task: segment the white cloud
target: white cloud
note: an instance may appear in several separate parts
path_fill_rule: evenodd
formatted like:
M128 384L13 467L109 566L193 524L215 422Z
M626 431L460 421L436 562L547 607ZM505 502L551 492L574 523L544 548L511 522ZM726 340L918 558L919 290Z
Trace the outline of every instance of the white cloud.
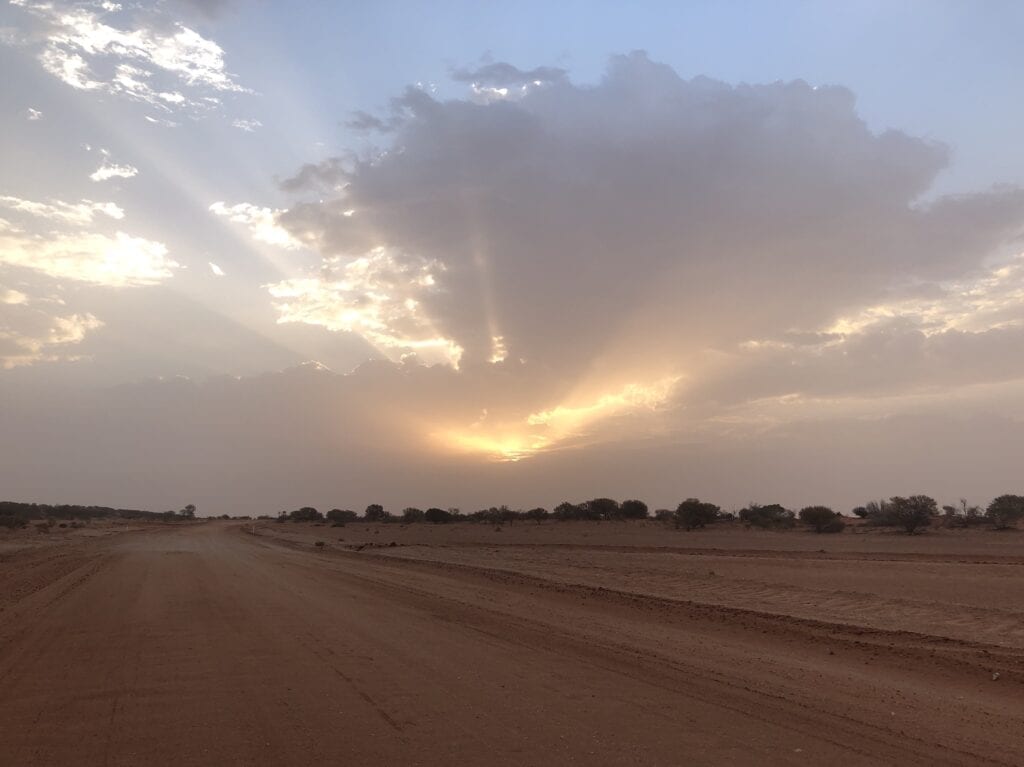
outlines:
M110 161L110 153L106 150L101 149L100 152L104 158L100 167L90 175L90 179L96 182L106 181L112 178L132 178L138 174L138 169L130 165L122 165Z
M422 259L398 258L383 249L376 249L354 259L333 261L314 277L285 280L268 286L281 323L298 322L321 326L330 330L357 333L395 360L412 353L429 362L444 362L457 367L462 354L461 346L440 334L421 309L421 301L436 288L435 273L441 269L439 265Z
M157 29L141 12L124 29L105 22L105 13L114 10L114 4L103 5L100 11L86 6L25 0L13 0L13 4L25 9L43 22L46 41L38 56L45 70L75 89L101 91L145 102L165 111L179 106L202 110L220 102L215 94L227 92L246 92L225 69L223 50L213 41L178 23Z
M221 201L209 205L209 210L218 216L226 217L231 221L243 224L248 228L253 238L261 242L289 249L297 249L302 247L302 243L291 235L288 230L280 226L277 220L279 215L286 211L262 207L248 203L240 203L230 206Z
M11 227L0 229L0 264L28 269L53 277L112 287L131 287L157 284L171 277L174 269L181 266L169 257L166 246L162 243L118 232L111 235L92 232L51 232L33 235Z
M896 319L908 320L928 335L940 333L950 330L982 331L1024 323L1024 253L968 277L918 286L918 290L907 289L908 295L897 295L893 299L861 307L854 313L837 318L830 326L824 329L823 333L845 335L863 332Z
M0 206L28 216L27 223L43 225L27 228L0 218L0 264L33 270L52 277L114 287L154 285L172 276L172 270L181 265L169 258L166 246L162 243L118 231L107 233L87 229L98 224L98 214L116 220L124 219L124 211L114 203L83 200L77 204L54 200L45 203L8 196L0 196Z
M226 276L222 268L215 263L212 262L208 262L208 266L213 274L218 277L222 277Z
M180 123L168 119L156 118L145 114L144 119L149 123L166 127L179 127Z
M0 304L16 305L23 304L28 302L28 296L23 292L11 289L0 290Z
M105 163L90 175L90 179L97 182L108 180L112 178L131 178L137 175L138 171L135 167L129 165L109 164Z
M262 127L261 121L253 119L237 119L232 122L233 127L235 127L246 132L255 132L258 128Z
M5 207L11 210L59 223L83 226L93 222L97 214L102 214L110 218L119 220L124 218L124 210L112 202L95 202L84 199L76 204L55 200L46 203L28 200L10 196L0 196L0 207Z
M504 338L500 334L492 337L491 355L488 361L493 364L504 362L508 356L508 351L505 345Z
M75 358L66 348L79 344L90 331L102 327L103 323L90 313L76 313L68 315L54 315L42 310L28 307L27 301L0 302L0 367L7 370L41 362Z

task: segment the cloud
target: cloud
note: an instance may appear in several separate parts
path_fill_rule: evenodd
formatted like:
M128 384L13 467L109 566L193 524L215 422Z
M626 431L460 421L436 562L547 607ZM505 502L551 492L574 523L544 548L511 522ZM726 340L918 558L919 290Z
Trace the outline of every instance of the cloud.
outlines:
M90 179L97 182L108 180L112 178L131 178L137 175L138 171L135 167L128 165L122 165L105 163L90 175Z
M532 86L535 70L496 66L465 72L466 96L447 100L419 88L399 94L380 123L379 148L302 165L281 185L294 197L282 208L215 201L209 210L272 246L298 251L309 266L263 287L279 326L253 329L166 286L128 292L104 287L161 283L177 269L163 245L122 233L124 212L111 202L0 199L3 277L25 277L0 291L2 311L43 310L52 319L9 313L4 360L109 355L118 380L165 374L168 380L78 391L52 368L21 363L0 379L4 428L25 438L0 447L0 485L26 495L61 472L66 493L159 508L190 486L202 505L233 511L273 511L303 503L389 504L553 504L566 498L634 495L665 505L693 493L721 502L863 502L864 496L915 492L984 493L1016 480L1024 437L1022 234L1024 196L1013 188L933 200L926 196L950 155L945 146L894 131L872 132L860 118L850 91L799 82L733 86L704 78L687 79L640 54L614 58L600 82L579 86L560 74ZM305 334L326 350L340 346L371 359L341 376L309 365L279 373L259 374L308 357L286 342ZM28 280L66 282L63 308L38 304ZM528 87L514 98L482 98L477 89ZM82 53L84 78L101 81L96 57ZM154 481L146 466L170 467Z
M745 365L762 354L742 344L835 334L836 325L882 304L896 306L929 293L948 296L1011 253L1024 228L1024 192L1011 188L921 202L949 157L945 146L896 131L872 132L857 114L853 95L842 87L814 87L803 82L732 86L703 77L687 80L641 53L615 57L597 85L577 86L556 70L541 72L496 64L456 73L459 80L501 89L537 80L543 84L511 99L439 99L413 88L393 101L394 131L379 152L369 157L346 156L303 167L283 186L299 194L308 189L318 196L277 213L275 222L322 255L322 269L331 274L376 252L388 253L395 266L433 263L436 284L416 299L416 323L461 351L461 368L489 364L500 336L505 357L524 361L547 391L548 409L600 401L630 387L678 379L673 398L681 409L707 398L702 382L747 374ZM361 325L323 321L362 309L355 296L312 274L288 304L289 320L369 334ZM785 347L771 353L818 377L811 355L843 357L863 341L865 355L873 339L847 333L842 343ZM401 339L406 315L384 312L371 333ZM525 429L531 412L524 404L512 418ZM908 386L936 373L925 365ZM958 299L963 314L976 313L968 299ZM995 338L947 335L971 343ZM762 396L752 385L746 396Z
M110 234L86 229L100 223L96 220L99 215L118 221L124 218L124 211L114 203L85 200L75 203L53 200L45 203L8 196L0 196L0 206L23 216L29 224L40 224L33 231L0 218L0 264L34 271L51 277L113 287L153 285L172 276L172 270L180 265L169 257L165 244L117 231Z
M721 357L687 390L687 402L694 409L756 420L755 413L772 414L769 421L786 420L803 411L814 413L824 408L839 409L859 407L885 409L891 407L893 398L943 394L949 395L964 387L1024 380L1024 363L1016 351L1024 344L1024 324L980 331L945 330L931 333L904 317L878 323L857 333L814 343L762 343Z
M688 81L641 55L615 58L603 82L588 88L561 82L514 103L439 102L420 92L410 102L412 111L389 150L342 172L336 159L319 166L325 176L344 181L344 190L322 201L296 204L278 216L279 223L329 257L357 257L379 245L445 264L444 290L423 309L474 358L489 355L491 324L498 324L511 354L535 360L564 361L567 346L583 365L625 333L646 347L672 346L672 356L707 345L739 341L765 328L820 327L886 293L901 280L946 277L971 270L1020 230L1024 214L1024 194L1016 190L943 200L926 207L913 204L947 162L945 148L895 132L872 134L856 114L849 91L796 83L734 87L702 78ZM723 301L736 304L736 311L722 312ZM306 166L299 175L312 178L316 170Z
M208 265L211 271L215 276L220 277L226 276L225 273L220 266L212 262L208 262Z
M231 221L245 225L254 239L268 244L290 249L298 249L304 245L290 234L288 230L278 225L278 218L284 211L259 206L249 203L238 203L230 206L221 201L210 204L209 210L218 216L225 217Z
M386 120L370 114L364 111L356 111L350 119L345 122L345 126L350 129L357 131L386 133L396 130L400 121L392 117Z
M81 343L90 331L102 327L103 323L90 313L57 315L37 306L18 291L0 291L0 368L7 370L46 361L70 360L75 358L68 348Z
M20 291L11 289L3 289L0 293L0 304L17 305L27 303L28 297L26 294Z
M407 354L416 354L430 362L442 361L457 367L463 350L452 339L441 336L421 310L422 300L436 289L436 275L441 269L439 264L392 254L382 249L376 249L360 258L344 262L332 261L326 264L317 277L284 280L268 286L281 323L297 322L321 326L333 331L357 333L379 349L397 358Z
M237 119L232 122L232 126L246 132L254 132L262 126L262 122L254 119Z
M97 214L102 214L110 218L119 220L124 218L124 210L112 202L95 202L85 199L77 203L71 203L55 200L46 203L9 196L0 196L0 206L10 210L59 223L83 226L93 222ZM4 231L0 225L0 232Z
M148 115L144 115L144 119L151 124L174 128L175 127L179 127L180 123L174 121L161 118L155 118Z
M100 167L90 175L90 179L96 182L106 181L112 178L132 178L138 174L138 170L134 167L130 165L121 165L110 161L110 153L106 150L101 149L100 152L104 158Z
M165 23L151 12L134 14L124 20L121 5L109 3L98 6L12 0L13 5L21 7L35 18L40 27L36 34L41 40L38 58L45 70L74 89L108 93L143 102L166 112L184 108L200 112L220 103L220 93L247 92L225 68L223 50L213 41L178 23ZM116 27L110 17L115 14L128 25Z
M927 334L951 330L982 330L1024 323L1024 253L1000 261L962 278L925 284L903 289L906 295L896 296L889 300L859 308L855 313L838 318L827 331L842 334L856 333L879 323L898 318L907 318L920 325Z
M565 447L565 442L575 442L576 449L581 446L580 437L594 438L591 429L617 416L634 416L638 412L659 410L667 404L677 379L669 378L649 384L632 384L585 401L559 405L506 422L496 422L487 411L467 428L444 429L432 433L441 449L482 455L500 461L518 461L555 447ZM619 423L619 439L627 435Z
M9 226L0 229L0 264L32 270L54 278L71 280L110 287L135 287L157 284L171 277L174 269L181 265L168 257L168 249L163 243L129 235L119 231L111 235L93 232L55 232L34 235Z
M83 358L77 349L91 332L105 323L87 308L68 308L66 299L78 301L80 290L91 287L116 288L151 286L169 279L179 264L169 257L165 244L118 230L126 214L113 202L51 200L42 202L6 195L0 197L0 210L6 210L13 220L0 217L0 279L13 279L20 289L0 287L0 367L10 370L29 367L41 362L69 362Z
M521 508L601 496L640 497L657 509L693 494L735 509L752 500L798 506L824 502L845 510L872 497L926 492L944 500L965 496L980 503L1014 485L1024 444L1020 386L1007 388L989 404L1017 403L1009 412L994 414L975 401L961 400L953 414L947 398L911 414L857 417L835 414L770 425L754 435L699 432L668 441L644 437L645 426L666 414L644 397L628 414L613 406L604 426L618 432L616 441L586 443L587 450L544 450L523 461L490 460L494 450L438 450L435 433L447 423L503 417L500 411L481 415L480 406L492 396L539 414L534 371L514 365L462 369L375 361L343 376L309 364L279 373L247 377L223 376L201 381L170 377L107 388L70 389L52 374L35 386L18 386L32 368L19 368L0 380L4 427L20 439L0 441L0 482L12 496L32 497L33 488L50 487L63 496L161 509L172 503L186 485L201 508L258 515L307 504L323 508L343 504L357 509L376 501L395 511L409 505L459 506L467 511L502 503Z
M228 9L235 5L234 0L172 0L175 5L187 11L193 11L207 19L213 19L218 18L224 14Z
M729 350L721 350L689 392L691 400L712 401L726 407L784 399L791 408L802 402L888 396L952 390L966 386L1024 379L1024 363L1016 351L1024 341L1024 253L966 278L942 283L929 283L893 300L867 305L850 315L841 317L820 332L786 332L750 339Z
M40 273L0 266L0 295L4 285L28 295L30 305L56 315L91 314L104 323L102 332L93 332L68 352L82 358L79 363L21 366L6 380L13 385L35 389L58 386L71 393L85 388L118 387L126 382L184 375L201 381L221 376L257 376L298 364L305 359L322 357L344 369L359 352L346 352L345 347L358 346L308 326L263 326L231 316L232 298L240 292L245 301L244 281L232 290L196 295L172 278L147 287L115 288L85 282L57 281ZM230 277L215 278L204 263L203 271L191 276L195 281L206 275L215 282L210 288L220 288ZM12 328L29 335L37 334L30 325L20 326L12 315ZM252 286L250 298L261 294L258 286ZM4 386L5 377L0 375L0 391Z
M453 80L469 84L475 101L485 103L501 100L514 100L522 98L532 91L550 84L567 81L567 71L563 69L543 66L528 70L522 70L505 62L490 62L473 69L467 68L457 68L452 71L451 76Z
M332 157L320 162L304 164L294 175L282 181L280 185L283 190L290 191L325 190L335 192L340 190L351 171L351 167L354 163L353 158Z
M568 73L565 69L541 66L526 71L504 62L492 62L481 66L475 69L463 68L454 69L451 76L454 81L493 87L503 87L566 81Z

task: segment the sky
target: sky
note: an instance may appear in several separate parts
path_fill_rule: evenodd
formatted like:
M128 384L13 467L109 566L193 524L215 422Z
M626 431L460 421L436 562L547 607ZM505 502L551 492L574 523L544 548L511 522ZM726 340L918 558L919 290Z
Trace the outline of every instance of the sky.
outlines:
M0 6L0 481L4 499L167 510L194 502L204 514L270 514L293 508L537 506L595 497L640 498L656 509L696 496L735 509L752 502L851 507L873 498L919 493L980 503L1019 488L1024 440L1024 192L1022 5L1012 2L358 3L167 0L153 3L11 1Z

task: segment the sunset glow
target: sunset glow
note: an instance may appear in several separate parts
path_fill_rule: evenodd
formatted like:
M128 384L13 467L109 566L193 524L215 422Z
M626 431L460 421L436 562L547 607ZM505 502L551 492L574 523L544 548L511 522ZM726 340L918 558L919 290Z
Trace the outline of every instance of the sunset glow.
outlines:
M562 405L527 415L521 423L492 425L484 419L463 430L448 430L435 433L435 438L448 449L482 455L502 461L518 461L545 450L556 449L568 439L586 434L588 429L613 416L629 414L644 410L655 410L667 402L673 386L680 378L676 377L647 385L631 384L614 393L604 395L584 404Z
M1015 477L1024 440L1024 160L1014 126L1021 124L1014 46L990 48L978 41L1002 37L985 15L856 5L839 25L802 6L617 8L543 8L544 29L522 26L534 16L497 7L284 6L186 0L136 3L18 0L0 5L0 63L4 68L0 259L0 425L16 438L0 456L0 479L10 492L145 505L174 503L180 487L235 508L283 506L308 493L311 502L411 503L422 486L443 506L549 503L541 494L639 494L660 505L697 493L735 504L770 495L795 504L821 493L853 504L869 485L892 495L932 482L954 495L993 493ZM858 53L867 30L881 39L869 66ZM955 83L985 83L965 110ZM953 40L950 55L936 60L926 40ZM993 456L984 471L968 470L983 452Z

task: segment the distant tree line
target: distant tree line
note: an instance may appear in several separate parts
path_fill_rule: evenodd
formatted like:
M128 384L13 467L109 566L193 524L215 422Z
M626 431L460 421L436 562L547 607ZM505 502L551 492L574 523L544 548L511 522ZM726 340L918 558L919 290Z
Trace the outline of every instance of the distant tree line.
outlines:
M864 519L869 525L902 527L907 533L912 534L935 523L947 527L966 528L989 524L999 530L1014 528L1024 516L1024 496L1007 494L993 499L984 511L978 506L969 504L966 499L960 499L959 505L944 505L939 509L935 500L923 495L904 497L897 496L886 500L871 501L852 510L854 515Z
M750 528L773 530L794 529L799 523L819 533L839 533L847 526L846 517L826 506L814 505L794 511L777 504L751 503L736 512L726 512L715 504L695 498L684 499L675 509L658 509L651 513L646 503L633 499L622 501L602 497L576 503L564 501L551 510L541 507L518 511L504 505L465 513L456 508L428 508L408 507L394 515L379 504L369 504L361 515L354 510L335 508L325 513L308 506L277 514L277 522L330 523L338 527L354 522L412 524L486 523L499 527L517 522L574 521L618 522L654 519L688 531L703 529L715 524L738 523ZM984 509L961 499L958 504L939 507L935 499L922 495L875 500L852 509L852 515L861 518L867 526L900 528L911 535L931 526L967 528L985 525L1000 530L1015 528L1024 517L1024 496L1008 494L996 498ZM34 520L80 520L103 519L186 521L196 518L196 506L189 504L177 511L160 512L93 506L0 502L0 528L20 528Z
M794 529L799 523L818 533L838 533L845 530L847 517L826 506L814 505L794 511L777 504L751 503L736 512L725 512L717 505L694 498L683 500L675 510L659 509L651 513L646 503L639 500L618 501L608 498L597 498L581 502L562 502L551 510L541 507L516 511L505 505L464 513L457 509L407 507L394 515L379 504L370 504L361 516L352 510L333 509L325 514L312 507L304 507L290 512L282 511L277 517L278 522L330 522L338 526L357 521L378 523L413 524L447 524L461 522L485 523L500 526L517 522L572 521L622 521L654 519L688 531L702 529L718 523L739 523L748 528L771 530ZM984 511L961 500L959 506L943 506L941 511L934 499L922 494L870 502L852 510L852 514L863 519L870 526L902 528L907 533L914 534L929 526L962 527L989 524L997 529L1013 529L1024 516L1024 496L1004 495L994 499Z
M35 520L79 520L83 521L97 519L149 520L178 521L195 519L196 506L190 503L178 511L155 512L146 510L122 509L100 506L87 506L68 504L57 505L3 501L0 505L0 528L20 528Z

